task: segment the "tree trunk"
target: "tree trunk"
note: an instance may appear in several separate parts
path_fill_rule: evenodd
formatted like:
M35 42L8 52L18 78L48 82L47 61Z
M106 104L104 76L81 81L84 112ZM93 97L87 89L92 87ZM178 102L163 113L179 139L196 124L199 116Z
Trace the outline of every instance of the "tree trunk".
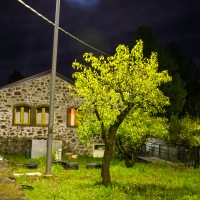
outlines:
M115 142L116 130L113 128L109 134L107 139L106 140L105 142L104 140L105 145L105 149L102 163L102 167L101 174L103 181L102 180L103 185L107 187L108 186L111 184L110 167L110 163L113 156L113 151Z
M186 159L186 165L187 167L191 167L192 163L191 165L191 148L188 146L187 145L185 149Z
M124 157L125 163L127 168L132 168L137 160L138 151L136 149L135 151L125 152L124 153Z
M196 152L195 163L195 168L199 167L200 164L199 159L200 161L199 157L200 159L199 151L199 147L197 147L195 148Z
M129 143L129 140L127 143L127 139L122 137L118 135L116 141L116 146L118 150L120 155L121 155L125 162L126 167L128 168L132 168L136 162L137 161L138 153L139 150L143 143L142 141L141 144L138 142L140 144Z

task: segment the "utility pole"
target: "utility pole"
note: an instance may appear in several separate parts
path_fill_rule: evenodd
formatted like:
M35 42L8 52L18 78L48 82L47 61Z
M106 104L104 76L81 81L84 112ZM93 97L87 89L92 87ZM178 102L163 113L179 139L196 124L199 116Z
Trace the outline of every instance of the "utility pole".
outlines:
M55 17L54 36L53 49L52 60L51 79L50 98L50 105L49 114L48 133L47 145L46 164L46 174L47 176L51 176L52 155L52 147L53 133L54 115L54 107L55 89L56 70L57 60L57 56L58 38L58 31L59 23L60 5L60 0L56 0L56 10Z

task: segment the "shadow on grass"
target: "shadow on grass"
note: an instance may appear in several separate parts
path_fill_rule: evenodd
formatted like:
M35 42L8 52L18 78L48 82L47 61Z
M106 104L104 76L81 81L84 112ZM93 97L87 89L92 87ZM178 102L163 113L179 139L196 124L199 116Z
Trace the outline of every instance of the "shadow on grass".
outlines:
M200 197L200 194L196 188L196 190L183 187L176 187L172 188L157 184L138 184L134 183L124 184L116 182L112 182L112 184L110 187L110 189L117 189L124 193L132 199L136 199L133 197L139 197L147 199L167 199L172 200L177 199L181 199L186 196L189 198L190 197L195 197L193 196ZM103 183L99 182L94 183L94 187L101 187Z

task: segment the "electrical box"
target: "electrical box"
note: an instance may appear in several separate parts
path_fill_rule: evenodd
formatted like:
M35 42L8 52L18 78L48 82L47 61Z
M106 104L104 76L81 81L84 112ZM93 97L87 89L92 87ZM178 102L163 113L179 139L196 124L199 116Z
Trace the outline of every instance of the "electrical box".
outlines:
M93 157L103 157L104 156L105 144L103 143L96 143L94 144L93 145Z
M44 156L46 156L47 148L47 140L34 140L33 138L32 143L31 154L31 158L38 158ZM52 143L52 152L57 151L57 152L62 151L62 141L60 140L53 140Z

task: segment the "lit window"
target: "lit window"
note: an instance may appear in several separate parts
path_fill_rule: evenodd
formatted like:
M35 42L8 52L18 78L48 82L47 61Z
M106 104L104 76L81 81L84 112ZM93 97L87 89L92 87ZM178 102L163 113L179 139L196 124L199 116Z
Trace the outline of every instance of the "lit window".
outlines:
M77 108L70 108L69 110L68 108L67 117L67 126L77 126L77 116L78 112Z
M25 106L19 106L15 108L14 113L14 123L17 124L30 124L30 108Z
M45 107L39 107L41 108L37 108L36 111L36 124L41 124L46 125L48 124L49 116L49 108Z

